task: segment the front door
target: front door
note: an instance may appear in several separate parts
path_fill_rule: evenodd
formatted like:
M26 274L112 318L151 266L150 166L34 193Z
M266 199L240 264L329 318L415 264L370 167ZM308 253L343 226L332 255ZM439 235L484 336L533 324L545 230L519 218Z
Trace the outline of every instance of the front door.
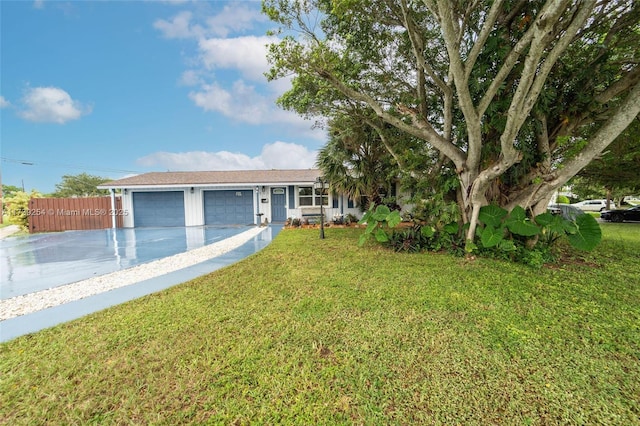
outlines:
M286 193L285 188L271 188L271 217L272 222L285 222L287 218L286 205Z

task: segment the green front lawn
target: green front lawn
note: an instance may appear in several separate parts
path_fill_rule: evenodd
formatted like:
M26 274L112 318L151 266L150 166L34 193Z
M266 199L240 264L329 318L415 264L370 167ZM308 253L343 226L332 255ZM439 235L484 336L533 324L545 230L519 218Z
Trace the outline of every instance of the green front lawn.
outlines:
M442 254L395 254L370 245L358 249L356 242L361 230L328 228L326 240L319 240L317 230L284 230L267 248L239 263L177 287L60 326L0 345L0 424L178 424L182 423L243 424L589 424L625 425L640 424L640 231L638 224L604 224L605 239L595 253L574 256L566 264L540 269L485 259L469 260Z

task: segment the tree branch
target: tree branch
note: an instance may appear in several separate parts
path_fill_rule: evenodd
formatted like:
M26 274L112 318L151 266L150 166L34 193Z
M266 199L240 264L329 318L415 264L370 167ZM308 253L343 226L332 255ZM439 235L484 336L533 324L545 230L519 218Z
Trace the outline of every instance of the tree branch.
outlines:
M368 119L364 121L374 129L375 129L379 136L383 144L387 150L392 156L396 161L401 172L406 172L406 170L402 160L393 149L389 143L385 135L384 134L383 129L371 120Z
M520 80L513 96L507 115L507 120L504 131L500 138L503 157L515 157L515 150L513 142L522 125L526 119L535 101L546 78L535 79L541 71L540 64L546 48L551 41L549 35L552 31L554 25L558 20L569 1L547 2L532 25L534 32L529 50L525 58L523 70L520 76ZM541 67L548 73L555 62L553 60ZM561 53L563 43L559 43L560 47L555 54L555 59Z
M556 44L545 58L543 63L535 74L534 80L524 102L524 109L529 112L537 100L543 88L549 74L562 54L568 47L573 40L575 35L587 20L595 4L595 0L586 0L580 4L570 23Z
M405 107L404 109L399 108L400 112L408 114L412 119L414 125L407 124L401 119L386 111L377 101L367 94L356 91L345 84L325 69L311 67L312 71L330 84L336 89L349 98L365 103L374 110L377 115L390 124L412 135L427 141L453 161L458 168L463 166L465 159L465 154L457 147L437 133L435 129L416 112Z
M565 162L563 167L550 175L546 182L534 191L523 191L509 203L512 207L525 201L526 199L531 198L533 203L537 203L547 194L557 189L566 183L566 181L575 175L592 161L606 149L615 139L640 113L640 84L636 84L610 118L589 140L588 146L581 152L573 158Z
M468 147L465 168L471 170L475 170L480 161L482 146L481 128L479 116L475 108L466 76L465 69L460 56L458 43L456 43L457 35L457 31L454 27L453 4L447 0L439 0L437 4L441 20L442 31L449 59L449 71L453 79L458 97L458 101L466 122L468 139Z
M479 35L470 52L465 62L465 79L467 83L476 61L486 42L501 11L503 0L497 0L492 5L487 15L484 23Z
M634 66L632 70L624 74L623 77L600 94L596 95L595 99L598 103L603 104L608 102L615 97L626 90L630 87L636 85L640 82L640 67Z

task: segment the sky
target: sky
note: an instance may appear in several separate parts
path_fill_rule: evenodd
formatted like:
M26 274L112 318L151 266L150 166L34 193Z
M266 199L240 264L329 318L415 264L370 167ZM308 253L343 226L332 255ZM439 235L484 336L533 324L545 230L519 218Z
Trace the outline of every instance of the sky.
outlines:
M278 39L266 35L274 26L260 11L260 1L227 2L223 1L154 0L126 1L2 1L0 5L0 143L2 183L47 193L54 191L62 176L84 173L114 179L151 171L294 169L314 167L317 152L326 142L326 131L313 126L313 122L278 107L274 101L290 87L289 79L268 82L264 75L269 68L266 45Z

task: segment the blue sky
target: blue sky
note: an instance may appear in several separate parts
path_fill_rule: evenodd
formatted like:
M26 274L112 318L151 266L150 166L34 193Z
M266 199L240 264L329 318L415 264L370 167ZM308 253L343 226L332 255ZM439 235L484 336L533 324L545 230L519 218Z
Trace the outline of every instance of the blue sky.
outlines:
M273 25L261 14L259 1L230 2L216 1L0 1L0 147L2 159L2 183L51 193L63 175L83 173L114 178L150 171L309 168L314 166L316 151L325 143L326 133L295 114L279 109L273 101L289 87L289 81L267 82L263 75L268 69L265 45L271 41L265 34Z

